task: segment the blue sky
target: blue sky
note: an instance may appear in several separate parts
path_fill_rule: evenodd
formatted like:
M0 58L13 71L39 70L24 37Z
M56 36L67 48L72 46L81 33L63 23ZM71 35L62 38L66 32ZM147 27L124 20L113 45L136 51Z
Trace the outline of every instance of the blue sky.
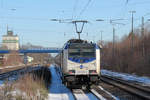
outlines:
M48 47L53 47L57 46L61 47L68 39L73 38L77 38L77 34L75 33L75 29L73 25L69 23L63 23L53 22L49 20L54 18L61 19L69 19L80 20L80 19L84 20L88 20L90 23L86 24L84 28L82 35L81 33L81 38L96 42L100 39L100 31L103 30L103 40L110 41L112 40L112 25L110 25L109 20L114 19L123 18L127 20L119 21L116 22L127 24L125 26L119 25L115 26L116 30L116 34L117 38L121 38L123 35L128 34L131 29L130 27L131 25L131 15L128 11L135 10L136 12L134 15L135 20L134 22L134 26L135 28L140 26L141 22L141 17L146 14L150 12L150 0L129 0L128 4L126 4L126 0L0 0L0 40L2 36L2 35L6 34L6 26L8 25L10 30L11 28L14 32L14 33L19 35L21 44L25 44L25 43L29 42L36 45L40 45ZM102 19L106 20L102 22L96 22L95 20L97 19ZM150 19L150 15L146 15L148 16L145 16L145 22L149 17ZM12 9L16 9L17 10L12 10Z

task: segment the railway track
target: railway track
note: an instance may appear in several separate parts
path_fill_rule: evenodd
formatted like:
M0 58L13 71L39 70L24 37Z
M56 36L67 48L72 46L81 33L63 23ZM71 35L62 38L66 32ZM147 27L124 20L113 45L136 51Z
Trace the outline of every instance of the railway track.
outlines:
M131 93L132 94L133 94L142 98L145 100L150 100L150 89L145 88L141 86L130 83L122 80L111 77L106 76L102 76L101 79L102 81L117 87Z
M0 70L0 74L6 73L9 72L16 70L22 69L27 67L34 66L38 66L38 64L26 64L28 65L23 65L10 67L5 66L7 67L2 67Z
M102 87L98 85L99 86L93 86L91 90L90 91L97 97L101 100L116 100L116 97L115 97L110 93L102 88Z
M110 94L100 92L100 90L99 86L94 86L96 87L88 90L76 89L72 89L72 93L75 99L76 100L115 100ZM105 97L103 97L104 95L105 94Z
M90 92L94 94L92 95L94 95L98 98L100 99L98 100L108 100L106 99L97 92L97 91L93 89L89 90L92 91Z
M76 100L89 100L88 96L86 95L82 89L72 89L72 93L75 99Z
M22 68L15 70L3 73L0 74L0 80L2 80L10 77L11 76L21 74L28 72L32 72L31 71L39 69L41 67L25 67L23 68Z

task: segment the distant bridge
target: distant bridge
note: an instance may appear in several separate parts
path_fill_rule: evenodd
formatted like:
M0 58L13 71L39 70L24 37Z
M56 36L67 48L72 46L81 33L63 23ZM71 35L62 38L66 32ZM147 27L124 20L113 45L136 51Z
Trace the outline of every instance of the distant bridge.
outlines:
M32 48L28 49L23 49L17 50L19 54L20 53L26 54L29 53L59 53L63 50L60 48ZM0 54L4 54L9 53L13 50L0 50Z
M60 48L31 48L27 49L24 49L16 50L18 53L22 53L24 56L24 64L27 64L27 54L30 53L61 53L62 51L62 49ZM5 54L10 53L15 50L1 50L0 49L0 54ZM3 56L2 57L3 59Z

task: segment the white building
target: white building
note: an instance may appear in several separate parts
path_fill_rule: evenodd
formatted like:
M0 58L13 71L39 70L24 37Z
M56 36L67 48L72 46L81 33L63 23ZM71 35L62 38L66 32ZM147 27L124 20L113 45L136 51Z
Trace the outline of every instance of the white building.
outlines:
M3 35L2 40L2 47L7 49L10 50L19 50L19 37L17 35L13 35L13 31L7 31L7 35Z

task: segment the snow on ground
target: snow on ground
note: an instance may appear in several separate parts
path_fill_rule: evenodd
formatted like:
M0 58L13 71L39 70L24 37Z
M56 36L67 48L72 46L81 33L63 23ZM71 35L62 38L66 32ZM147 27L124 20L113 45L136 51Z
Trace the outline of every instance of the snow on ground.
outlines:
M95 97L97 96L95 96L91 93L86 93L87 97L88 95L89 100L100 100Z
M3 80L0 80L0 86L2 86L4 82Z
M17 75L12 75L12 76L7 78L7 81L12 82L18 79L20 77ZM6 81L6 79L2 79L1 81L0 79L0 86L3 86Z
M74 100L74 98L71 92L67 87L62 84L61 79L59 75L56 71L55 67L52 65L50 68L51 74L52 76L51 83L49 91L50 92L48 96L48 100Z
M77 100L90 100L86 94L85 94L83 90L79 89L73 89L73 93L75 96Z
M42 67L30 67L32 68L28 68L27 70L23 70L25 69L18 71L15 75L15 73L10 76L9 75L8 73L6 76L6 77L1 79L0 82L0 86L3 86L5 81L6 81L7 78L7 81L11 82L15 82L14 81L19 79L21 77L25 75L23 74L19 74L22 72L29 72L40 69ZM2 77L1 75L0 77Z
M114 72L106 70L101 70L101 74L104 75L105 75L118 78L122 79L127 81L134 82L141 84L144 86L150 86L150 78L146 77L141 77L134 75L124 73Z

